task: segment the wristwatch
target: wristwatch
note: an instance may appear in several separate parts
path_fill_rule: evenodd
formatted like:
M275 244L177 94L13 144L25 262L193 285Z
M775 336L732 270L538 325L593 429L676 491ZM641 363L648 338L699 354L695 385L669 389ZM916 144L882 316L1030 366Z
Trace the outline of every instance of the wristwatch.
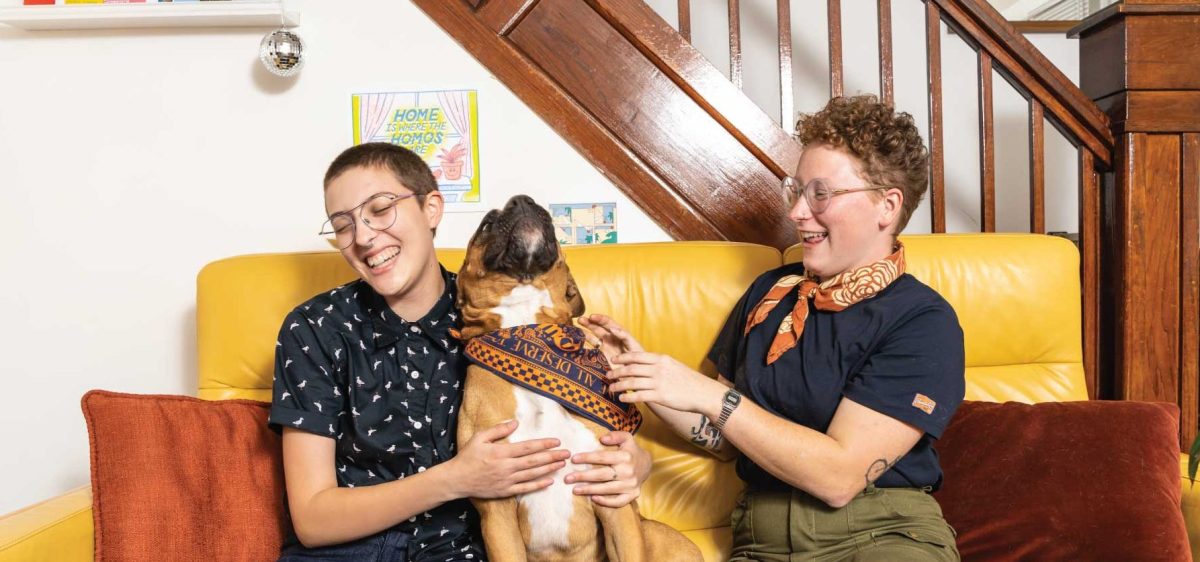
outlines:
M740 403L742 399L742 395L734 389L730 389L724 394L722 408L719 417L714 423L717 428L722 430L729 417Z

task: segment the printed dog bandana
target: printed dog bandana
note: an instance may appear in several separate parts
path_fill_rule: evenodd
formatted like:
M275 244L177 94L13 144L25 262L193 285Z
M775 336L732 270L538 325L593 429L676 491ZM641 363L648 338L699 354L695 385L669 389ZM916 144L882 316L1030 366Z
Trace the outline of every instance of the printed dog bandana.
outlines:
M556 401L566 408L611 430L636 432L642 422L641 414L633 404L621 403L615 395L605 390L605 374L609 369L609 363L600 350L586 348L584 332L575 326L562 324L533 324L498 330L470 339L463 352L471 362L513 383Z
M778 328L767 354L766 364L771 364L785 352L795 346L803 331L805 321L809 313L809 299L818 310L838 312L856 303L874 296L902 275L905 270L904 247L898 241L894 252L884 259L866 266L844 272L820 283L803 275L788 275L779 280L749 314L744 334L748 334L753 327L763 322L768 315L783 298L798 286L800 296L791 314L785 317Z

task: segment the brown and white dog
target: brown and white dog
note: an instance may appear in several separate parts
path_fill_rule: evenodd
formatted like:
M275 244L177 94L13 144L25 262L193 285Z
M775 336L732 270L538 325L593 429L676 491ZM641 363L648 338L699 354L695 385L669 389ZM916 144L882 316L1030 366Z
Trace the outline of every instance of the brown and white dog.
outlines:
M458 303L463 316L462 339L466 341L500 329L533 324L568 324L585 310L583 300L562 256L549 213L527 196L517 195L502 209L488 212L469 243L465 262L458 276ZM481 515L484 542L491 562L526 561L700 561L702 557L697 547L680 533L661 523L641 519L635 503L616 509L593 504L586 496L576 496L562 478L572 469L565 467L553 476L555 482L548 488L513 498L472 500ZM466 443L477 431L514 418L520 422L510 441L552 437L560 440L562 447L574 453L601 450L598 438L610 430L540 394L501 378L475 363L468 370L457 433L458 443Z

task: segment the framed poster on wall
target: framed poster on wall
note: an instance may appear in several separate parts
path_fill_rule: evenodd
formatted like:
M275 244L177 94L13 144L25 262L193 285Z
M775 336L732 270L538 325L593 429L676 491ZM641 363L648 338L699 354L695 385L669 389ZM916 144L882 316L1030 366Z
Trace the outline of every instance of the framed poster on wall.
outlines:
M408 148L422 157L432 170L450 211L477 211L481 200L479 160L477 92L473 90L442 90L414 92L367 93L352 95L353 141L355 145L367 142L387 142Z

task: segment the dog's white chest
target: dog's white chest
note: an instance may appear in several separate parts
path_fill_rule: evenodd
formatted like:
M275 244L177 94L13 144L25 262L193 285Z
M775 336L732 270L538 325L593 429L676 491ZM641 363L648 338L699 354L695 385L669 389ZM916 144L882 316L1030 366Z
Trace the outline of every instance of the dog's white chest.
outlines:
M544 438L557 438L562 443L560 447L574 453L597 451L601 447L594 434L581 422L570 415L566 409L551 399L515 385L513 391L516 402L516 417L519 422L518 428L509 437L510 442ZM562 481L568 473L588 467L571 464L569 459L567 465L552 476L553 484L545 489L521 496L519 501L525 509L529 520L531 539L528 547L531 553L551 548L569 548L569 525L573 509L574 495L571 487ZM512 290L491 312L500 315L502 328L536 323L538 314L543 307L553 308L549 291L528 285L520 285Z
M492 309L492 312L501 316L501 327L510 327L536 323L538 314L543 307L553 308L553 303L549 293L546 289L539 289L529 285L520 285L513 289L509 294L502 298L498 306Z
M515 385L513 390L517 405L516 416L519 422L518 429L509 437L512 442L541 438L559 438L562 448L575 453L588 452L600 449L600 444L593 433L555 401ZM567 548L569 544L568 532L573 508L574 496L571 485L564 484L563 478L571 472L588 467L571 464L569 458L567 465L552 475L553 482L549 488L521 496L520 502L526 508L531 536L529 551L534 552L550 548Z

